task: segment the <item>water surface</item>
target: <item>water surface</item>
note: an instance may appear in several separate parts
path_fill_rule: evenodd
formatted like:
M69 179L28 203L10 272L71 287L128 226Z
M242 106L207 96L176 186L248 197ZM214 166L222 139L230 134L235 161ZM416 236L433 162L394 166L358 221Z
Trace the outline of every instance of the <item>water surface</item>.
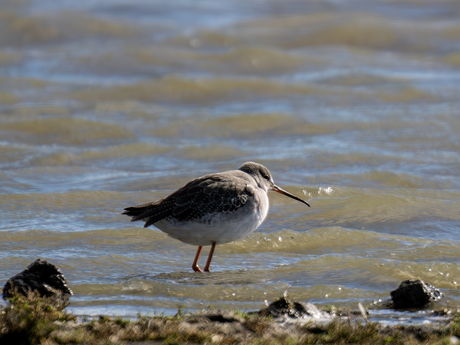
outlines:
M459 307L460 259L459 253L460 195L460 8L457 1L330 2L272 1L237 1L203 2L123 1L35 2L10 0L2 3L0 41L0 284L39 257L60 266L75 293L70 307L76 314L173 314L180 305L191 311L209 306L256 309L288 290L291 298L324 305L335 304L356 309L358 301L370 308L388 297L403 279L419 278L442 289L447 297L434 306ZM197 248L174 240L154 228L145 229L120 214L124 207L160 199L193 178L209 173L234 169L250 159L268 166L277 184L310 202L311 208L272 192L269 196L271 205L268 217L258 231L244 239L217 247L210 274L194 274L190 267Z

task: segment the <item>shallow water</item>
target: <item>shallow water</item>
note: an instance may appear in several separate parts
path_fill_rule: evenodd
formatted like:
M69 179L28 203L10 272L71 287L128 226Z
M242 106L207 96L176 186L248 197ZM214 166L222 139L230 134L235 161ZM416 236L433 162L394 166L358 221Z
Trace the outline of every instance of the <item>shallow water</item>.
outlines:
M129 317L138 314L175 313L179 305L193 311L207 306L257 309L289 289L290 298L324 305L333 304L356 309L359 301L369 308L378 305L403 279L419 278L442 289L446 297L433 307L460 307L460 263L458 231L460 223L460 38L459 3L455 1L332 2L270 1L236 1L204 2L122 1L36 2L2 1L0 40L0 285L37 258L47 259L61 268L75 293L70 308L77 314L117 314ZM250 159L268 166L277 184L310 202L311 208L271 192L269 215L258 231L244 239L217 247L210 274L194 274L190 267L197 248L179 242L153 228L145 229L120 214L124 207L162 198L192 178L212 172L234 169Z

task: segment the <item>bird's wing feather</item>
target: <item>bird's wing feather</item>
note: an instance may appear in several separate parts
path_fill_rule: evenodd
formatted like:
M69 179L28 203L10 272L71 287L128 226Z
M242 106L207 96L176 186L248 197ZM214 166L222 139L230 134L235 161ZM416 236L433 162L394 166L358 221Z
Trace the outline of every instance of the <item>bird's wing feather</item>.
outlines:
M143 227L147 227L165 218L170 217L174 218L178 221L189 221L199 219L209 214L210 215L219 212L230 213L235 211L246 203L248 199L254 192L254 188L248 185L245 181L229 179L218 174L209 175L193 180L173 193L163 199L154 202L126 208L124 214L129 216L133 216L132 221L143 220L147 221Z

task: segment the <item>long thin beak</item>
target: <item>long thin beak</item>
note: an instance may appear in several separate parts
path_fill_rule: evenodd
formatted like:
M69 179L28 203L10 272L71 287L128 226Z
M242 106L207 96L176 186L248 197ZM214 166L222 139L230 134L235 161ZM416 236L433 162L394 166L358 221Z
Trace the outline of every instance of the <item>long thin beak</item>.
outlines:
M311 206L305 201L288 192L281 188L275 185L273 185L272 188L272 190L279 193L284 195L301 202L305 204L309 207Z

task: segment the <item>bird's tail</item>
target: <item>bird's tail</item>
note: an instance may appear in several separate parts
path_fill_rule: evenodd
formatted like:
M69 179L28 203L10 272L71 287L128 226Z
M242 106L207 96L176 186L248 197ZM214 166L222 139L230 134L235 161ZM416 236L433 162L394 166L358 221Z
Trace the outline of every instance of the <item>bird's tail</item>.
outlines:
M141 220L145 218L145 213L151 210L152 208L152 203L146 203L148 204L144 204L136 206L128 207L124 209L123 215L131 216L132 217L131 221L136 221Z

